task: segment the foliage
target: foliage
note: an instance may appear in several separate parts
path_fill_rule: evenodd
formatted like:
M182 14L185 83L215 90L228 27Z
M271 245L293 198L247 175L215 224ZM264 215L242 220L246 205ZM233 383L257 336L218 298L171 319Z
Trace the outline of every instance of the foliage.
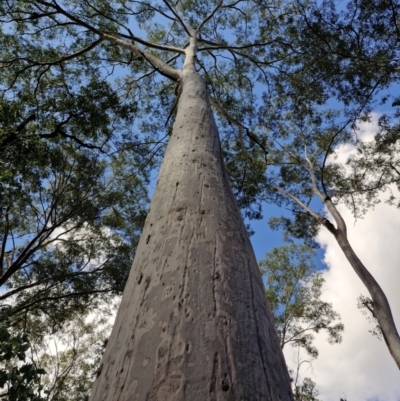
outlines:
M336 322L341 318L333 309L331 304L320 300L324 280L321 273L316 272L314 263L315 253L311 247L294 243L271 249L260 263L261 272L265 276L266 294L272 310L282 349L288 343L295 347L301 347L311 356L316 358L319 352L313 344L314 337L313 333L318 333L322 331L326 331L330 343L340 343L342 339L341 334L344 329L343 323Z
M35 332L31 339L32 357L36 364L46 370L46 375L41 378L40 385L47 401L66 401L70 400L83 401L88 400L91 388L100 367L100 362L110 330L109 315L98 311L96 316L86 315L74 317L63 326L63 333L43 336L40 332Z
M287 344L297 348L298 352L301 348L313 359L318 358L318 349L313 345L314 333L325 331L328 336L327 341L332 344L341 342L344 325L340 322L340 315L334 311L331 304L321 300L322 288L324 281L321 273L315 271L315 251L305 244L291 243L273 249L265 255L265 259L260 262L260 269L265 278L266 292L267 298L271 307L282 349ZM298 361L297 371L294 376L292 371L293 391L296 401L318 401L318 392L315 388L316 384L309 378L305 377L300 385L298 381L299 370L302 364L310 361Z
M91 78L99 75L112 85L120 101L126 102L133 108L135 115L134 125L142 135L138 141L129 141L133 146L151 141L160 144L152 149L157 156L162 152L164 143L159 138L159 132L168 132L175 100L174 90L177 85L149 61L149 57L157 57L171 67L181 66L188 35L179 23L174 22L175 17L170 4L164 1L146 2L113 1L69 2L19 0L5 3L0 10L1 19L8 24L0 37L4 47L0 67L7 83L4 87L8 93L19 90L21 77L35 85L34 89L46 93L63 93L87 84ZM257 85L267 83L270 65L264 61L272 57L269 44L279 40L272 28L268 37L266 32L260 33L267 13L276 26L281 14L290 13L279 4L260 4L255 1L241 1L239 5L225 4L215 1L204 4L194 1L176 5L183 19L191 26L201 26L197 59L198 69L204 78L216 109L225 159L232 185L243 213L246 217L259 218L263 187L265 183L265 149L260 149L259 145L265 145L265 140L257 138L257 103L261 96L255 89ZM103 140L93 142L93 136L84 136L90 145L103 149ZM56 121L65 130L67 118ZM124 46L114 43L114 37L126 42ZM137 51L126 48L133 43ZM75 130L74 137L81 138ZM94 92L90 86L87 92Z
M0 299L10 304L21 328L26 322L49 333L59 332L76 313L83 314L122 291L144 219L147 199L145 188L150 170L162 154L170 125L177 83L163 74L151 60L156 57L170 67L181 67L188 35L177 17L177 12L191 27L201 27L196 65L205 80L217 116L224 158L233 189L245 217L261 218L261 203L265 200L291 209L293 216L273 219L272 226L285 228L287 237L304 238L311 245L320 225L328 225L321 208L327 199L351 205L357 217L376 201L376 194L397 180L396 171L390 165L396 153L397 139L389 147L378 141L373 145L360 145L361 156L350 160L351 172L332 160L336 148L356 139L355 122L368 116L376 93L398 79L398 1L369 0L352 2L342 11L337 11L333 1L276 2L240 1L236 3L183 1L172 7L169 1L127 1L7 0L0 4L0 145L1 164L0 181L1 284L6 288ZM306 292L317 298L322 284L317 275L304 277L310 286ZM389 138L395 131L382 120L382 138ZM339 100L342 112L330 109L332 99ZM304 336L303 345L312 354L311 340ZM277 290L282 290L277 276Z
M318 397L318 392L315 387L317 385L309 378L305 378L302 384L300 385L296 385L294 389L294 397L296 401L319 401L317 397Z
M13 315L22 324L27 318L41 320L44 314L52 318L52 324L44 330L52 332L76 312L83 312L96 307L99 298L105 299L122 293L146 212L147 204L146 184L153 161L151 145L137 141L137 136L132 131L136 108L134 100L119 95L118 90L108 79L108 73L100 57L81 58L78 63L65 59L56 64L51 62L55 57L84 44L79 37L76 43L62 44L56 36L31 35L22 28L26 22L33 30L39 28L34 18L24 22L17 16L0 31L0 94L0 151L2 167L0 174L0 284L4 288L0 300L11 306ZM20 6L11 2L2 4L1 9L4 22L10 15L4 10Z
M46 340L46 335L72 335L74 329L71 322L93 310L98 310L102 302L111 302L122 293L129 271L146 213L148 199L146 186L151 168L157 160L153 154L153 143L139 142L133 127L136 109L135 100L120 96L118 89L109 79L109 74L100 57L87 59L81 58L78 64L66 59L56 65L45 64L57 55L84 44L78 37L76 44L64 44L56 37L40 37L22 34L22 22L3 23L0 33L0 229L0 303L7 306L13 317L12 323L5 321L7 333L31 352L38 344L39 339ZM31 366L46 366L46 378L31 377L27 388L42 386L53 373L48 364L38 363ZM61 394L61 383L73 381L74 375L70 368L68 378L61 376L51 386ZM20 371L15 358L9 362L17 375ZM1 12L12 3L2 3ZM9 33L14 29L22 35L16 36ZM89 372L82 363L79 369ZM39 60L34 66L30 58ZM21 377L21 384L29 380Z
M105 159L97 151L60 138L45 139L38 137L41 127L28 126L13 141L2 148L3 169L0 175L1 209L1 274L0 283L5 287L0 299L10 304L14 318L26 319L27 312L38 317L44 313L54 317L55 322L69 317L74 310L85 310L96 303L97 296L101 294L113 296L122 292L142 223L145 217L146 195L141 179L135 175L134 156L124 151ZM4 102L2 111L7 117L2 126L4 141L15 135L20 111L15 102ZM83 135L86 129L82 126Z
M389 192L389 196L385 197L387 202L394 205L398 208L400 207L400 200L396 194L395 188L400 189L400 161L398 156L399 152L399 126L397 121L400 114L400 110L397 110L394 116L395 122L385 114L380 116L378 122L378 131L373 140L367 142L359 141L357 145L357 153L350 156L347 162L348 176L348 181L353 185L348 189L353 191L353 195L352 202L355 202L354 196L357 196L357 201L360 197L368 206L372 206L381 200L377 197L383 192Z
M342 107L350 111L352 105L357 108L370 102L379 89L387 87L398 79L398 39L399 35L398 20L400 5L399 1L365 0L338 4L331 0L325 0L321 2L301 1L295 3L296 13L285 15L280 28L284 44L275 48L283 61L281 65L282 69L278 75L277 86L280 93L292 96L298 105L311 99L315 105L325 105L330 97L335 97Z
M0 389L0 398L7 397L7 401L45 401L40 396L40 377L46 373L42 368L38 368L36 364L32 363L26 361L27 357L26 355L30 347L29 338L29 333L27 332L12 334L9 329L10 321L9 311L6 309L1 312L0 329Z
M396 124L390 124L388 116L382 116L379 122L380 132L376 139L376 145L366 145L358 135L357 122L371 120L371 109L392 99L394 106L398 105L396 97L384 90L398 80L398 21L400 6L399 1L383 1L365 0L338 5L329 0L320 4L312 2L297 2L296 14L285 16L285 23L280 26L282 38L286 39L284 46L275 45L276 55L282 58L279 73L274 76L273 95L265 96L265 106L262 110L262 117L269 140L268 146L269 152L268 201L287 206L293 212L290 218L273 219L272 225L276 228L283 228L288 237L306 239L310 244L323 219L320 209L321 203L316 191L332 199L335 204L344 203L352 209L356 218L361 216L377 202L377 195L397 181L396 134ZM342 162L335 162L335 151L347 143L359 146L360 156L350 158L347 166ZM298 204L299 200L322 218L318 219ZM388 142L385 138L389 138L390 146L381 145Z
M383 333L381 328L374 314L374 309L372 300L368 297L361 295L358 298L358 307L366 318L367 318L370 324L371 322L374 326L369 332L378 339L382 341L383 335Z

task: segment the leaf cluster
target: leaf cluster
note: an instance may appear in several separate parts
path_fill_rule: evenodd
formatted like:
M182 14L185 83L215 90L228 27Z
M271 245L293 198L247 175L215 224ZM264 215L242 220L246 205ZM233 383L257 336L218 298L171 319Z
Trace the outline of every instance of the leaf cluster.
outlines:
M260 263L260 269L265 278L266 294L273 314L282 349L289 342L292 346L303 348L308 354L314 358L318 357L318 350L313 344L314 334L324 330L328 336L327 340L331 343L340 343L342 339L341 333L345 330L343 324L339 322L340 318L339 314L334 311L331 304L321 300L322 288L324 281L321 273L316 272L314 263L315 251L307 245L292 243L271 250Z
M0 319L0 397L6 397L10 401L42 401L45 399L40 396L40 377L46 373L42 368L38 368L35 364L29 362L26 355L30 347L28 332L14 334L9 330L10 322L10 312L6 309L2 309Z

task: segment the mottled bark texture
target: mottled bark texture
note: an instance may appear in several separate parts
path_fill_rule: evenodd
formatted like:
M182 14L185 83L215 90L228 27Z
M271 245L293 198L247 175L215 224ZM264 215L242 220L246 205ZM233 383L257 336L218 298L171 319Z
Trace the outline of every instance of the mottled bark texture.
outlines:
M275 400L292 400L290 381L275 329L272 315L267 306L261 277L249 239L231 190L222 159L219 138L203 81L192 65L185 65L181 77L182 93L179 101L176 120L161 169L156 189L114 327L103 358L101 373L93 386L91 401L137 401Z

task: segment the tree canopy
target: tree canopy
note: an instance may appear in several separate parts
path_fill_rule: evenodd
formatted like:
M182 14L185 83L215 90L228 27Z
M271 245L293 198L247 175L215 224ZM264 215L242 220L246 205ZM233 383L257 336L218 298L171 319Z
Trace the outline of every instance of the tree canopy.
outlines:
M324 213L324 205L341 222L335 211L338 203L346 202L358 217L376 201L378 193L400 182L397 156L398 126L387 115L380 119L381 132L372 144L359 143L360 155L349 160L349 166L338 165L333 159L337 146L356 139L356 122L367 117L379 102L392 101L395 108L399 101L381 91L398 80L399 3L395 1L373 0L350 2L340 11L333 2L225 1L166 1L90 0L75 1L35 0L4 0L0 6L0 178L0 284L3 290L0 299L13 315L12 327L22 331L35 325L53 334L77 314L84 314L123 291L146 212L147 202L146 186L152 169L159 161L170 133L179 92L179 76L174 72L182 66L191 30L196 30L198 44L196 66L205 81L210 101L216 113L224 160L235 196L245 218L261 218L261 203L265 201L290 208L292 215L273 219L271 225L285 229L288 238L303 238L311 245L319 228L323 226L336 233ZM389 200L398 206L398 200L390 194ZM372 299L376 308L382 302Z

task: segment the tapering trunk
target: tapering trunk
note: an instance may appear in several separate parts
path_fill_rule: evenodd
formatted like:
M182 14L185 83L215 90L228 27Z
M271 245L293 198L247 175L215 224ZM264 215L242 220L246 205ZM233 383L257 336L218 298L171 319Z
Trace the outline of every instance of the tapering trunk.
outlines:
M172 136L168 145L151 205L116 321L104 355L100 374L94 385L91 397L92 401L157 400L161 401L252 400L292 400L290 381L270 310L267 306L261 277L249 239L231 190L222 159L219 138L203 81L192 65L183 67L181 81L182 89Z

